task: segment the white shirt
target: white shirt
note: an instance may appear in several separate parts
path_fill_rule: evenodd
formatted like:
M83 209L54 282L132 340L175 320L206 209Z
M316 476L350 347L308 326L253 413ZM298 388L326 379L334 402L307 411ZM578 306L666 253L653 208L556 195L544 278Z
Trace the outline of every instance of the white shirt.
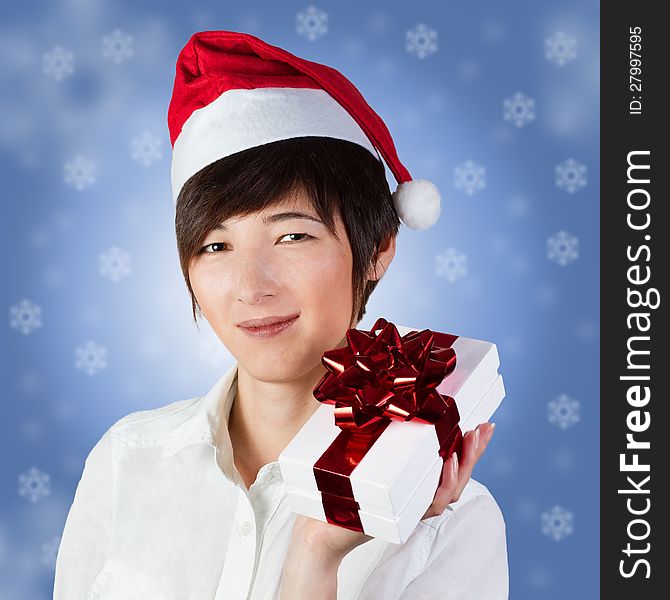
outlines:
M289 507L278 461L265 464L248 490L235 466L227 421L237 388L237 366L236 362L205 396L178 401L155 409L130 413L109 428L89 453L65 524L56 563L53 600L278 600L281 572L295 518ZM397 600L422 599L495 600L508 598L508 572L505 525L500 509L486 487L471 478L460 498L440 515L423 520L404 544L394 544L375 538L364 543L346 555L338 570L337 600Z

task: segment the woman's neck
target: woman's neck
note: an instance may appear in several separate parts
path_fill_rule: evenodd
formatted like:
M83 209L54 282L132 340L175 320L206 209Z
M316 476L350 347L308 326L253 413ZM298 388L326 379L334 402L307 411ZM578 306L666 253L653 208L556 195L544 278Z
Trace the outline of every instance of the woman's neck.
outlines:
M320 362L317 367L300 378L282 383L259 381L238 365L237 392L232 405L228 421L228 427L233 450L235 465L248 488L252 485L260 468L264 465L277 460L279 455L321 404L313 397L312 390L326 371Z

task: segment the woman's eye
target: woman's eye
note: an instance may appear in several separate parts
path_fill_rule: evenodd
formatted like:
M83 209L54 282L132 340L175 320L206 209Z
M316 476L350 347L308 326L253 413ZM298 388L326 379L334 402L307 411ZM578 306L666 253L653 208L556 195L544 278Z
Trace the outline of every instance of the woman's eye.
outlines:
M200 253L217 253L217 251L215 250L209 251L208 248L212 248L216 246L224 246L224 244L222 243L212 243L203 247L200 251Z
M306 237L302 239L313 237L308 234L304 233L289 233L282 237L282 240L284 237L291 236L304 236ZM302 240L290 240L289 243L294 242L300 241Z
M217 242L219 243L211 243L201 248L200 253L219 253L225 249L225 243ZM299 242L305 239L314 237L305 233L290 233L283 236L279 239L283 239L290 236L302 236L301 239L296 239L288 240L286 243L290 244ZM215 249L219 246L219 250Z

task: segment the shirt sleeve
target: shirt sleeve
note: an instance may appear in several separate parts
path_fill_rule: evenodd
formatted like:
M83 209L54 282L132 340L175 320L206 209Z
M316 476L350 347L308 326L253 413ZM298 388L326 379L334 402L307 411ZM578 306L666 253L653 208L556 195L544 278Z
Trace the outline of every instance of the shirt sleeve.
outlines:
M454 511L437 524L431 548L424 570L403 590L399 600L482 600L508 600L509 590L506 533L506 526L501 512L494 498L487 494L480 494L470 499L463 505L455 509L448 507L446 511Z
M90 589L105 560L111 537L113 512L113 475L111 437L111 427L103 435L90 452L85 461L83 472L75 492L74 499L67 516L56 559L53 600L85 600Z

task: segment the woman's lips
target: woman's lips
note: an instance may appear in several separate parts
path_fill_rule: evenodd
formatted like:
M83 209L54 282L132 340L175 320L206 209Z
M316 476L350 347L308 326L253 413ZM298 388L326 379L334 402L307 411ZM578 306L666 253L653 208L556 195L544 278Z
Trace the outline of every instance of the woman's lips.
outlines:
M276 323L260 327L244 327L240 326L240 329L252 337L261 338L273 337L289 328L299 317L299 315L287 321Z

